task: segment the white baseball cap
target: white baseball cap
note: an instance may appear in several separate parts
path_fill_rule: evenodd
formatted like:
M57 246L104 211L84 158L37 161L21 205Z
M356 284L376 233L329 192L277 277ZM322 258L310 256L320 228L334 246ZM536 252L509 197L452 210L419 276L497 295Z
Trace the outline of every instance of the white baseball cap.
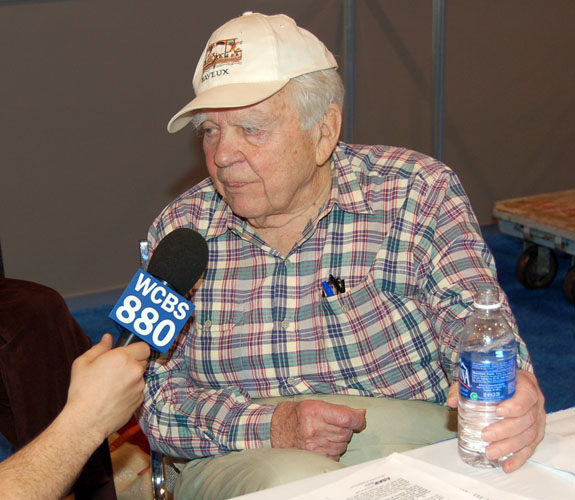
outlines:
M196 97L172 117L168 124L168 132L174 133L186 126L191 121L192 111L200 109L241 107L257 103L273 95L286 85L290 79L305 74L326 69L337 68L337 63L334 57L321 41L308 31L297 26L294 20L284 14L269 16L246 11L242 16L231 20L216 30L211 36L197 65L193 80L193 85Z

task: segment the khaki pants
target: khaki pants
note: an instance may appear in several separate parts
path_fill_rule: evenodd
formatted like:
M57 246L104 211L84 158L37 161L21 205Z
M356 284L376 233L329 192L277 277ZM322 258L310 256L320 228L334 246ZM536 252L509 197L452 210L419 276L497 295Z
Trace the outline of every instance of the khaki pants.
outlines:
M310 395L254 400L258 403L275 404L286 401L301 401L305 399L320 399L329 403L345 405L359 409L366 409L367 426L365 430L354 435L345 454L336 462L315 453L301 450L272 448L247 450L222 456L197 459L189 462L180 474L175 489L175 500L216 500L230 498L272 487L344 467L430 444L456 436L457 424L456 413L443 406L427 402L338 395Z

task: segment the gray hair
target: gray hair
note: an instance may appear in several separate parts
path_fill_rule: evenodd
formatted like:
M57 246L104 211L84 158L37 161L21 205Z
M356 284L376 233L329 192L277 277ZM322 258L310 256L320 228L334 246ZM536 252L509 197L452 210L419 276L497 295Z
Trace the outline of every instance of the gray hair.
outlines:
M331 104L334 103L343 109L344 89L342 81L339 75L335 69L328 69L305 74L291 79L284 89L292 99L300 117L302 130L310 130L315 124L319 122L324 115Z
M309 73L292 78L283 89L293 101L299 115L302 130L310 130L324 115L329 107L333 103L343 109L344 91L343 83L336 69L327 69ZM191 122L192 126L199 132L206 117L205 113L201 111L193 114Z

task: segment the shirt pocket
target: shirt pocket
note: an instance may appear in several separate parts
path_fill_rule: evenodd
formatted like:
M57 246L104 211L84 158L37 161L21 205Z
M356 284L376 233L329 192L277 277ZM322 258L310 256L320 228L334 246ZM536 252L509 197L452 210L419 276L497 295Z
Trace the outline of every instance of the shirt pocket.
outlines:
M336 384L350 392L387 395L394 397L412 397L412 386L422 385L418 373L423 364L429 364L437 353L431 333L431 325L422 313L415 299L382 290L381 280L375 280L373 269L363 281L345 293L322 299L324 336L326 348L326 357Z
M193 383L200 387L216 389L239 385L246 370L245 350L240 340L243 336L238 332L242 329L243 317L243 312L239 311L223 316L216 312L203 309L196 317L193 323L189 343L189 374Z

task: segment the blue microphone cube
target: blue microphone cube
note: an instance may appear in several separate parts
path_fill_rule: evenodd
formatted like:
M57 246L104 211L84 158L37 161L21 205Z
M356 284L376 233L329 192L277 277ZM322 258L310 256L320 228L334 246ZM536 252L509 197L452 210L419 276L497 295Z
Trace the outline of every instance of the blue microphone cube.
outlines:
M195 307L190 301L183 297L148 273L140 269L135 275L125 290L109 315L110 318L149 344L153 349L162 353L166 353L190 317Z

